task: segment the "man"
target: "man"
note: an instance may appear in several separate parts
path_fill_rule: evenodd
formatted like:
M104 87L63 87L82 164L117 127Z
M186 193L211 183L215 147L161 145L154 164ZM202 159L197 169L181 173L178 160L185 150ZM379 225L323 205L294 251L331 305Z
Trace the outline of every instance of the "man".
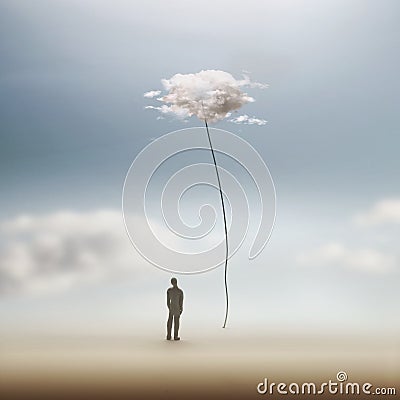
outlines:
M178 287L176 278L172 278L171 281L172 286L167 291L167 306L169 310L169 315L167 323L167 340L171 340L171 334L172 324L174 321L174 340L180 340L180 337L178 336L179 326L179 322L180 316L183 310L183 291Z

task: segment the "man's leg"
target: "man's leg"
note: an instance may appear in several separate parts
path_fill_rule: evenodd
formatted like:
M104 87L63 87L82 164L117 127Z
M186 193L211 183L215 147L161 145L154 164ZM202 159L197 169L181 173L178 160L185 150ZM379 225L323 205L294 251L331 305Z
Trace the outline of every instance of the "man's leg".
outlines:
M171 338L171 332L173 319L173 315L170 311L169 313L169 316L167 322L167 339L170 340Z
M179 336L179 326L180 314L175 314L174 317L174 339L178 338Z

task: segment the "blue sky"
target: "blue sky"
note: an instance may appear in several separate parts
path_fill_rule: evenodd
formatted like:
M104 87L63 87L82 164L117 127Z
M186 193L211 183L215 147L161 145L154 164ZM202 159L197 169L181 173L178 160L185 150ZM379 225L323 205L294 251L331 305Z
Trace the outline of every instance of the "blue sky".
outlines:
M95 259L100 253L89 236L97 230L107 237L107 223L112 225L110 241L117 244L99 261L102 278L78 271L59 287L53 275L36 272L43 287L56 288L51 294L31 294L29 278L18 277L21 286L0 298L0 313L16 330L29 314L32 328L40 323L53 309L64 311L77 299L88 306L65 323L67 327L82 326L94 307L109 310L97 315L99 325L115 320L115 309L102 303L125 304L119 318L146 293L157 317L146 316L140 309L130 312L155 324L163 314L163 291L170 276L143 264L139 269L150 272L129 273L128 265L144 263L131 248L119 220L122 184L127 170L137 153L153 138L182 127L200 125L194 118L185 124L175 119L156 120L156 113L145 109L144 91L160 88L160 79L204 69L222 69L238 77L247 69L255 80L270 84L267 90L250 92L258 101L245 107L244 112L269 120L267 126L243 126L222 122L215 125L241 135L255 147L269 166L276 185L278 203L276 228L269 245L253 264L240 257L232 261L232 321L248 320L263 327L293 321L314 326L325 325L327 312L340 305L333 315L334 324L355 320L354 326L399 329L399 319L393 321L400 300L397 288L399 276L398 217L400 160L398 156L399 52L398 22L400 7L397 1L278 1L218 2L206 1L166 2L42 1L1 1L0 6L0 114L1 126L0 171L2 189L0 216L3 236L0 258L1 277L5 282L18 259L39 270L32 253L50 245L42 237L53 236L64 253L66 244L103 210L109 212L76 246L77 258L86 248ZM212 294L210 300L222 313L203 318L222 319L223 301L222 270L199 277L182 278L194 310L201 315L201 288L206 284ZM23 215L33 219L22 248L14 230ZM76 221L69 233L55 227L56 214L66 210L72 214L63 217ZM266 316L261 312L266 304L274 304L276 312ZM106 272L113 262L118 273Z

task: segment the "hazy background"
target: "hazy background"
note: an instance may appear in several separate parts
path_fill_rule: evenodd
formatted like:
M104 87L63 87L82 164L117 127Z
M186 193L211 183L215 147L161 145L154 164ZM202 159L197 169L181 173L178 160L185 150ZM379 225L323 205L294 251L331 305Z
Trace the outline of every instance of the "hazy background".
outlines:
M248 246L231 260L229 276L231 299L229 329L246 337L250 332L335 333L381 337L399 334L399 250L400 216L398 107L399 103L399 1L368 1L206 1L6 1L0 2L0 109L1 131L0 160L1 191L0 204L0 335L26 337L32 334L137 335L163 339L166 314L164 293L172 276L149 265L136 254L125 233L120 210L122 185L126 172L137 153L154 138L177 129L201 124L194 119L186 123L172 119L156 120L157 113L143 108L149 103L142 93L161 87L160 78L207 69L223 69L239 77L243 70L250 71L252 79L271 85L265 91L248 91L258 100L243 111L269 121L263 127L220 122L216 126L239 134L256 148L267 163L275 181L278 200L276 226L268 246L258 258L250 263L246 258ZM189 340L198 330L211 335L222 324L224 311L223 270L218 269L206 274L177 277L186 295L181 335Z

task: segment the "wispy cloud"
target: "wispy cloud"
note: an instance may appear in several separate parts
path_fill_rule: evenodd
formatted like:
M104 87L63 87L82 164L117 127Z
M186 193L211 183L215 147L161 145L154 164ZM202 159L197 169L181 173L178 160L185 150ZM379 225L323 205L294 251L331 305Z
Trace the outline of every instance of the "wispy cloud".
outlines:
M146 98L153 98L161 94L161 91L159 90L151 90L153 91L149 91L143 94L145 95L142 95Z
M8 293L41 292L52 292L67 289L77 284L93 282L129 275L134 277L141 273L146 268L131 246L124 230L121 213L115 210L99 210L90 212L61 211L39 216L31 215L23 215L4 222L0 225L2 237L2 245L0 249L0 296Z
M247 86L251 88L266 89L270 86L267 84L262 83L253 81L250 78L250 77L247 72L244 71L243 78L240 82L241 85L243 86Z
M390 199L383 199L374 204L371 208L367 210L356 215L354 219L357 224L364 226L373 226L383 224L400 224L400 198L392 198Z
M364 248L353 249L345 246L339 243L329 243L312 250L304 252L297 257L298 263L303 266L322 267L330 266L370 273L384 273L392 271L395 268L396 260L394 256L380 252L374 249Z
M229 121L234 123L237 124L257 125L261 126L266 124L267 122L266 120L257 118L255 117L250 117L246 114L244 114L229 120Z

